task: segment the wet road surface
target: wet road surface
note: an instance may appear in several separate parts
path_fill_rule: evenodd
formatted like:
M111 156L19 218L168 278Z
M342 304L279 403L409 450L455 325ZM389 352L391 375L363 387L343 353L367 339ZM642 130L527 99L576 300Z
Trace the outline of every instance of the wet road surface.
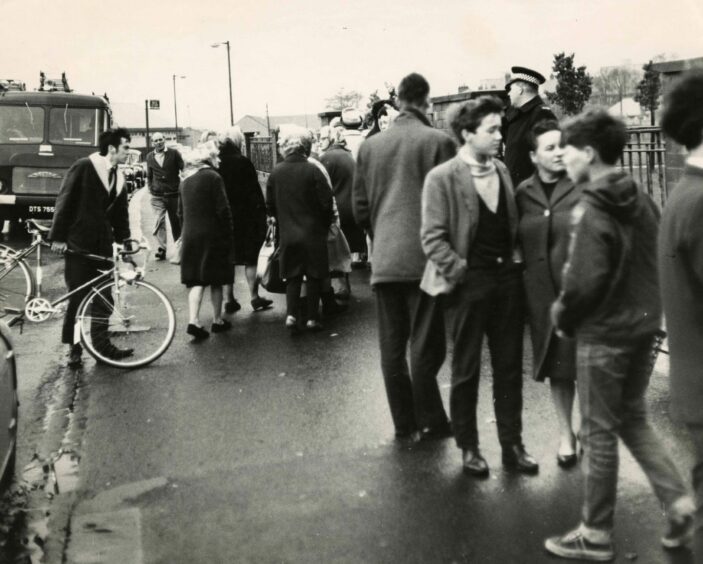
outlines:
M556 464L557 433L548 388L525 377L524 441L542 465L538 477L519 476L502 470L492 409L489 372L482 374L479 420L482 448L492 470L488 480L475 480L461 474L460 454L451 440L408 446L395 444L380 371L373 300L366 271L354 271L352 311L326 322L323 332L291 338L284 329L284 298L278 295L271 311L252 313L242 273L238 271L236 293L244 308L232 317L234 329L196 344L184 333L187 322L186 291L179 283L179 267L161 261L146 276L169 294L177 311L178 331L170 350L150 367L127 372L95 365L89 358L78 372L62 371L61 378L77 378L81 386L72 443L80 455L77 489L63 499L69 533L65 545L55 541L48 560L59 562L65 548L65 562L146 562L151 563L248 562L557 563L542 550L543 538L566 530L578 522L581 479L579 470L562 471ZM644 476L628 454L622 453L616 535L617 562L690 563L688 552L666 554L658 543L666 523ZM652 417L688 480L690 449L681 429L668 420L668 385L663 358L654 376L649 394ZM58 340L58 320L41 328L45 341ZM448 371L445 365L439 377L447 406ZM210 306L207 295L203 303L203 319L209 327ZM59 529L50 531L54 539L66 539ZM525 373L530 371L527 345Z

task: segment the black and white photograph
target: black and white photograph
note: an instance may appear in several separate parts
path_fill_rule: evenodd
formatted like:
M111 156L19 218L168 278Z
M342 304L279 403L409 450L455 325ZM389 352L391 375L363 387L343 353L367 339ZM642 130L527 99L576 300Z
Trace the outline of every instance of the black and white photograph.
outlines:
M574 563L703 564L703 4L693 0L449 0L433 3L416 0L122 0L0 0L4 46L0 61L0 564L543 564Z

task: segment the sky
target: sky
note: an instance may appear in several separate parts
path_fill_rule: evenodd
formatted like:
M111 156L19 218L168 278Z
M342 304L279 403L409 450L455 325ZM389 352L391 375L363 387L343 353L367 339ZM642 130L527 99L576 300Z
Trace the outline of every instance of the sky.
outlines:
M117 121L123 126L144 127L144 99L159 99L162 109L149 113L152 127L174 126L173 74L187 77L176 81L179 126L221 129L230 124L226 47L212 48L213 43L230 41L233 97L235 121L245 114L264 116L267 103L270 115L313 114L325 110L325 100L341 88L358 91L366 95L378 89L383 96L385 83L397 84L408 72L419 72L428 78L433 96L454 93L462 83L477 89L480 79L500 77L514 65L528 66L549 75L554 52L575 53L575 62L595 73L599 67L644 62L661 53L678 58L703 57L703 2L696 0L311 0L129 0L102 2L92 0L0 0L3 28L0 77L24 80L29 90L37 88L40 69L53 78L66 71L70 86L79 93L107 93L114 106Z

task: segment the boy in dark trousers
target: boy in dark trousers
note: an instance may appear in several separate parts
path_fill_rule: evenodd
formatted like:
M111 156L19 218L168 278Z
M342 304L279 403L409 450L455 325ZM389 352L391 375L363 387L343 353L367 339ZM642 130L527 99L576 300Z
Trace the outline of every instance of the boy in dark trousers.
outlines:
M580 201L573 210L569 256L563 272L562 290L552 309L553 322L561 333L577 340L577 382L582 422L580 435L585 454L582 466L584 477L584 496L581 525L563 536L546 539L545 547L550 553L566 558L600 561L612 560L615 555L612 540L618 471L618 437L622 440L643 469L668 515L670 526L661 543L668 548L679 547L690 532L693 505L680 475L648 421L645 394L651 373L652 351L661 323L661 305L657 272L657 245L658 211L649 196L642 192L631 178L616 167L627 139L625 125L602 110L593 110L580 115L565 124L562 135L563 159L568 175L575 184L587 182Z

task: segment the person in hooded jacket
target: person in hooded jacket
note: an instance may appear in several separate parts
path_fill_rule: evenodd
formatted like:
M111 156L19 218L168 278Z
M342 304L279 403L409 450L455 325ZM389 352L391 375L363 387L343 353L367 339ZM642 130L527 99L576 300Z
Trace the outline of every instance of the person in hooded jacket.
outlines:
M562 131L563 159L569 176L574 183L587 182L579 202L573 209L569 255L563 271L561 293L551 309L554 325L563 335L575 337L577 353L577 383L581 414L580 435L585 454L582 466L584 477L584 495L581 524L571 532L545 540L545 548L551 553L564 558L598 561L612 560L615 555L612 539L618 475L618 438L622 439L647 476L669 519L669 529L662 539L664 548L680 547L690 535L694 507L680 474L648 420L645 396L653 366L653 351L662 322L657 269L657 237L659 213L654 203L627 174L616 167L627 140L627 132L623 123L601 109L586 111L565 124Z

